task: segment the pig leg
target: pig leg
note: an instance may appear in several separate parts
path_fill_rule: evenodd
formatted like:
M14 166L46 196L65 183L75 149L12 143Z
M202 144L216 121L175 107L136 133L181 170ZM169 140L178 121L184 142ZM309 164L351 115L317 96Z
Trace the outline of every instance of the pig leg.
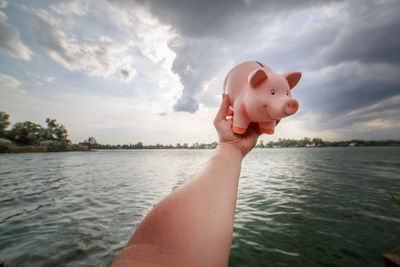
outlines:
M233 116L232 131L237 134L243 134L246 132L248 125L249 127L250 121L244 116L243 112L237 111L235 109Z
M260 132L268 134L273 134L274 132L274 128L276 124L276 121L274 120L272 121L262 122L258 123Z

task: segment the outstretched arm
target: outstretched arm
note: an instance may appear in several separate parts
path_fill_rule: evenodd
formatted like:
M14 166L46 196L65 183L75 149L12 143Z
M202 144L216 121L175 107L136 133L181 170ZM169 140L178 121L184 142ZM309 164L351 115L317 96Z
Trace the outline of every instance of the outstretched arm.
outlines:
M196 176L163 200L145 217L126 246L114 262L112 266L227 266L233 231L233 222L236 205L238 183L242 159L254 146L260 133L254 124L245 135L236 135L231 130L232 121L225 118L229 107L229 99L223 94L223 102L214 121L219 137L219 143L216 151L208 162L205 168Z

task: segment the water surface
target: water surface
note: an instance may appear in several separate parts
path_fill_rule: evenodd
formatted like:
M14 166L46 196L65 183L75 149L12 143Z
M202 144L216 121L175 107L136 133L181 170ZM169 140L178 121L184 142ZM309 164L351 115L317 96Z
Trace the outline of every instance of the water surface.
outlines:
M229 266L382 266L381 254L400 244L400 210L390 199L388 192L400 193L400 148L393 147L371 148L262 149L255 149L247 157L243 163L238 196L234 233ZM142 219L158 201L199 172L213 152L212 150L117 150L89 152L6 154L0 155L0 262L5 262L6 266L52 266L56 265L79 266L108 266L124 246Z

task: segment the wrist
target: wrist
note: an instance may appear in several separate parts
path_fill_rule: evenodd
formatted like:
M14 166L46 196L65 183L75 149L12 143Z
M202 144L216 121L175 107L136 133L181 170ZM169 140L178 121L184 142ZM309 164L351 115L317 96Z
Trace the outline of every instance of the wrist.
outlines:
M223 142L220 141L218 144L217 149L217 153L224 153L232 157L237 158L241 161L242 161L245 156L245 154L236 144Z

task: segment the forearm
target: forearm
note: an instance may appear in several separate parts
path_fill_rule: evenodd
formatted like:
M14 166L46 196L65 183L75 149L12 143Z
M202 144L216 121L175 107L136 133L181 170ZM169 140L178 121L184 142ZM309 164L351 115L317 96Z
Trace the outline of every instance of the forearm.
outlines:
M162 201L149 213L138 228L125 249L117 259L116 263L125 259L138 263L146 264L206 266L216 266L227 265L232 237L233 221L236 205L237 190L241 163L243 156L240 150L229 144L220 144L204 169L195 177Z

